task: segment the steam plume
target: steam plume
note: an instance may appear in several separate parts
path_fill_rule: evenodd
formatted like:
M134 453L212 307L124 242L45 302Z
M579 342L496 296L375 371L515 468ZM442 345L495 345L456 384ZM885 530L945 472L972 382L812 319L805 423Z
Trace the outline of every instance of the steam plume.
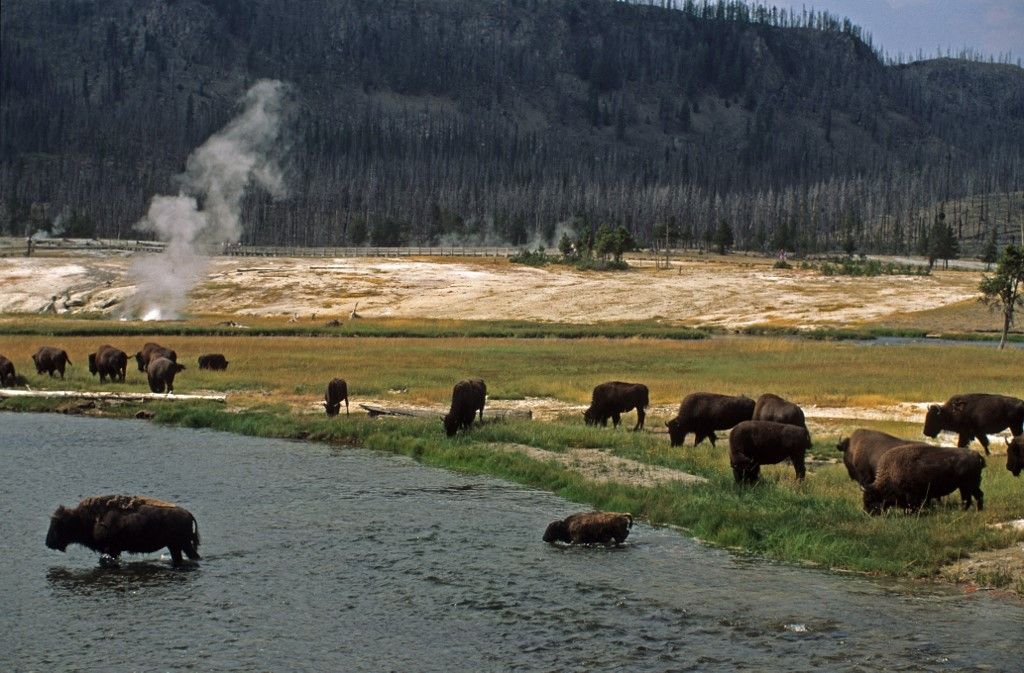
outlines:
M250 88L242 99L243 111L190 155L184 173L178 177L182 189L177 196L158 195L152 198L147 214L134 228L155 234L168 245L161 254L137 259L130 272L138 289L129 306L135 316L147 320L176 318L184 308L188 291L203 278L208 261L203 251L212 246L237 242L242 232L240 217L242 199L253 183L277 198L285 196L284 180L274 158L280 151L285 105L286 86L277 80L261 80Z

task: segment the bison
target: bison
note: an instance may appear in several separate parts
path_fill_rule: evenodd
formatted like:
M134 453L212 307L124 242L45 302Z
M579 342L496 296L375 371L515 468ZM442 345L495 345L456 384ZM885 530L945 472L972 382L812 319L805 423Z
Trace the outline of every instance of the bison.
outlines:
M876 477L874 482L864 487L863 504L865 511L871 514L879 514L894 506L911 511L919 509L933 499L940 498L959 489L964 510L969 509L973 496L979 511L983 510L983 494L980 488L982 470L985 466L985 460L979 453L963 448L938 447L923 443L913 443L896 447L882 455L878 462Z
M90 375L99 375L101 384L109 377L111 381L117 381L124 382L126 373L128 359L126 353L112 346L105 344L99 347L96 352L88 355Z
M153 342L147 342L140 351L135 354L139 372L146 372L149 364L152 360L158 357L164 357L175 363L177 358L175 351L168 349Z
M913 443L909 440L899 438L880 431L865 429L855 429L849 438L840 439L837 449L843 453L843 461L851 479L864 486L873 482L875 478L878 461L884 453L898 446Z
M923 431L926 436L934 438L943 430L959 433L957 446L961 448L967 447L974 438L978 439L984 448L987 456L990 452L987 434L997 433L1009 427L1014 436L1024 434L1024 400L1002 395L977 393L952 396L942 406L932 405L928 408Z
M16 372L13 362L4 356L0 354L0 386L13 386L16 382Z
M72 364L66 352L62 349L54 347L41 347L32 357L38 374L48 373L52 377L55 371L59 372L62 380L64 378L66 365Z
M167 394L172 394L175 375L187 367L165 357L158 357L151 360L147 368L147 375L149 386L152 392L157 393L163 393L166 387Z
M1010 471L1013 476L1018 477L1024 467L1024 434L1014 437L1012 441L1007 440L1007 455L1006 468Z
M715 430L725 430L733 427L738 423L752 419L756 402L745 396L731 396L702 392L688 395L682 401L677 416L667 422L672 446L679 446L684 443L686 435L692 432L695 436L694 445L699 444L704 438L708 438L714 447L717 438L715 434Z
M486 386L483 379L465 379L457 383L453 388L450 410L442 419L446 434L450 437L455 435L459 428L469 429L478 410L481 422L486 398Z
M803 411L797 404L790 402L775 394L767 393L759 397L754 408L752 420L772 421L806 428L806 423Z
M759 480L760 466L768 464L775 464L788 459L793 465L797 479L802 480L805 476L805 455L811 444L810 433L804 428L789 424L771 421L752 420L738 423L729 434L730 454L730 462L736 483L751 484Z
M104 495L85 498L74 508L59 506L52 516L45 543L48 548L63 551L71 544L79 544L116 560L121 553L150 553L167 546L174 566L181 565L183 552L191 560L199 560L198 548L200 540L196 519L189 511L173 504L142 496L120 495Z
M564 519L555 521L547 525L542 541L550 543L560 541L572 544L621 544L628 536L633 524L632 514L611 512L590 512L574 514Z
M343 400L346 407L346 415L349 415L349 406L346 380L335 378L328 383L325 395L325 408L328 416L337 416L340 411L340 405Z
M205 354L198 357L198 369L221 370L226 370L229 363L223 354Z
M617 427L620 422L620 414L636 409L637 413L637 422L633 431L642 430L645 418L645 409L649 404L649 395L647 385L614 381L599 384L593 389L590 407L583 413L586 425L594 425L599 424L606 427L608 418L612 419L613 427Z

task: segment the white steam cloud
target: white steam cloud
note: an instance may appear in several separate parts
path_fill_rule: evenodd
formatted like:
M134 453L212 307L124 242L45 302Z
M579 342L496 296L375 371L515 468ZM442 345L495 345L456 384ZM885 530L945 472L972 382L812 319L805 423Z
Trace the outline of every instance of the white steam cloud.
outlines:
M215 246L239 241L242 231L240 216L243 197L251 185L261 187L277 199L286 195L284 180L274 158L281 152L283 121L286 110L286 86L277 80L261 80L250 88L242 99L243 111L190 155L184 173L178 177L182 191L176 196L153 196L146 216L134 227L140 231L155 233L167 246L161 254L137 259L130 272L138 289L129 305L132 315L147 320L178 318L186 303L186 294L204 277L207 264L206 251Z

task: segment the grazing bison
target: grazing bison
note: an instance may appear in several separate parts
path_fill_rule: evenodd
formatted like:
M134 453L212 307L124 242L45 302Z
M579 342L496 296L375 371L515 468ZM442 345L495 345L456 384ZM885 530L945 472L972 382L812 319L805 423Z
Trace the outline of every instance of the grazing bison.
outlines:
M572 544L621 544L628 536L633 524L632 515L627 513L603 512L576 513L564 519L552 522L546 529L543 538L544 542L552 543L560 541Z
M766 393L759 397L755 405L752 420L772 421L806 428L805 416L801 408L796 404L788 401L777 395Z
M617 427L620 422L620 414L636 409L637 413L637 421L634 431L642 429L644 424L645 416L645 409L649 404L649 395L647 385L614 381L600 384L593 389L590 407L584 413L584 419L587 425L594 425L599 424L606 427L608 418L612 419L613 427Z
M451 406L448 414L442 417L444 428L448 437L454 436L459 428L469 429L478 410L481 421L486 398L486 385L482 379L467 379L459 382L453 387Z
M111 381L119 381L124 382L126 373L128 359L126 353L112 346L106 344L99 347L96 352L88 355L90 375L99 375L101 384L109 377Z
M758 480L761 465L774 464L789 459L794 467L797 479L802 480L805 476L805 454L812 444L809 432L804 428L793 425L771 421L752 420L742 422L735 426L729 435L730 451L730 462L736 483L752 484Z
M1000 395L977 393L953 396L942 405L931 405L927 412L923 431L925 435L934 438L943 430L959 433L958 447L962 448L967 446L976 437L985 449L985 453L989 455L989 443L987 435L997 433L1009 427L1014 436L1024 434L1024 400L1012 397Z
M738 423L752 419L756 402L745 396L732 396L702 392L688 395L683 399L676 417L667 422L672 446L679 446L684 443L686 435L691 432L695 434L694 446L698 444L705 438L709 438L714 447L717 438L715 434L715 430L725 430L733 427Z
M15 385L16 379L16 372L13 362L4 356L0 354L0 386Z
M59 372L62 379L64 378L66 365L72 364L66 352L62 349L54 347L41 347L32 357L38 374L48 373L52 377L55 371Z
M1024 434L1015 437L1012 441L1007 440L1007 458L1006 467L1015 477L1019 476L1024 468Z
M229 363L223 354L207 354L199 356L198 361L199 369L220 370L226 370Z
M142 496L116 495L106 495L86 498L73 508L59 506L52 516L46 539L46 547L64 552L69 544L79 544L116 560L121 553L150 553L165 547L169 549L174 566L181 564L183 551L192 561L201 559L196 549L200 543L197 521L189 511L173 504Z
M152 392L157 393L163 393L166 387L167 394L172 394L175 376L186 367L175 362L165 357L158 357L150 361L147 370L147 374L149 386Z
M879 514L894 506L907 510L917 510L933 499L940 498L959 489L964 510L969 508L973 497L980 512L983 508L983 494L980 488L982 470L985 466L985 460L980 454L964 448L938 447L922 443L914 443L900 446L888 451L879 459L875 481L864 487L863 502L865 511L871 514Z
M335 378L328 383L325 395L325 408L328 416L337 416L340 411L340 404L344 400L346 408L346 415L349 415L349 406L346 380Z
M153 359L160 357L165 357L175 363L177 358L175 351L161 346L153 342L147 342L140 351L136 353L135 358L140 372L146 372L149 364Z
M883 454L898 446L913 443L909 440L903 439L878 431L866 429L855 429L849 438L840 439L837 447L843 454L843 460L851 479L865 486L873 482L875 478L878 461Z

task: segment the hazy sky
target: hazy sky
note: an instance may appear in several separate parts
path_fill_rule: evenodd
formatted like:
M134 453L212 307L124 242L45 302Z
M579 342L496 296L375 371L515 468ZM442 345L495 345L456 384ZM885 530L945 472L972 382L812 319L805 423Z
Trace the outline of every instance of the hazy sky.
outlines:
M998 56L1011 51L1014 61L1024 56L1024 0L774 0L763 4L792 7L799 11L803 7L822 9L832 14L848 17L871 34L875 47L880 46L893 56L900 52L914 57L920 48L927 56L934 55L940 46L944 54L948 46L955 52L965 46L985 54Z

